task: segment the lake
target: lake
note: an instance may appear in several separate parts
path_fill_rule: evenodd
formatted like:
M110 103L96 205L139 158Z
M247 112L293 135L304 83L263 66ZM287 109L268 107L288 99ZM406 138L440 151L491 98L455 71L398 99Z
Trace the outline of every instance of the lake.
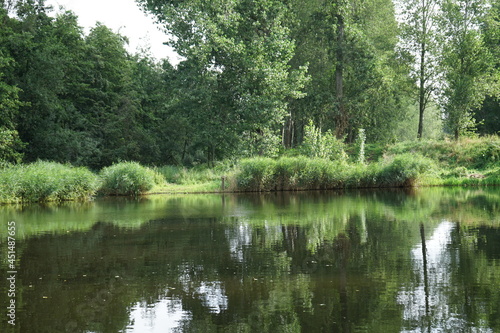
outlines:
M87 332L122 332L130 333L169 332L500 332L500 188L425 188L407 191L397 190L153 196L139 199L103 198L92 202L0 207L1 225L1 331L26 333ZM7 254L15 254L15 261L9 261Z

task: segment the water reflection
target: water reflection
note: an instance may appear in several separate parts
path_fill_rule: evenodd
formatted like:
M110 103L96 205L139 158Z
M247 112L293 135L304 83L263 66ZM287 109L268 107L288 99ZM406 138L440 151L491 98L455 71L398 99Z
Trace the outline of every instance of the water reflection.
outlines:
M461 294L463 286L454 284L452 278L453 270L461 261L459 248L453 244L453 232L458 228L457 224L447 221L442 221L433 231L429 238L425 240L425 227L421 224L422 242L414 247L411 252L413 266L414 282L406 285L398 295L398 302L404 306L403 315L406 328L401 332L439 332L443 331L450 332L493 332L492 328L487 328L487 323L483 320L471 324L467 319L460 304L456 304L449 296Z
M180 300L164 299L151 306L140 302L132 306L130 312L130 323L124 332L129 333L160 333L171 332L178 327L179 327L182 320L189 320L190 316L188 312L184 311Z
M500 332L500 248L499 189L480 190L429 189L416 193L389 191L337 193L300 193L257 195L217 195L144 198L140 200L97 201L90 204L46 207L0 208L0 219L19 222L18 263L18 325L10 328L4 316L0 322L1 332L222 332ZM7 306L6 290L3 284L0 291L0 309ZM0 278L4 281L8 270L5 258L0 265Z

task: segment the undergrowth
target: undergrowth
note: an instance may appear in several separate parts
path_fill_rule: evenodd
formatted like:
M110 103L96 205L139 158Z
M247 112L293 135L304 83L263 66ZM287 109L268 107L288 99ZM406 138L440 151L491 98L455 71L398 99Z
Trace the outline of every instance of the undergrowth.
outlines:
M242 160L239 166L239 170L235 175L236 189L243 191L301 190L349 188L394 187L416 186L422 177L429 177L436 174L437 168L433 161L419 154L404 154L399 156L382 159L378 162L365 165L364 163L352 164L324 159L314 159L302 157L286 157L275 160L268 158L255 158Z
M99 193L106 195L138 195L154 192L174 193L181 192L256 191L314 190L348 188L403 187L423 185L458 186L500 185L500 137L494 136L480 139L464 139L457 141L425 141L403 142L388 146L373 144L362 145L358 143L346 151L351 152L352 157L347 159L342 145L341 154L328 154L325 141L321 153L304 156L300 148L285 152L283 156L277 159L258 157L220 162L212 167L200 165L190 169L178 166L146 167L134 162L121 162L105 168L98 175L83 167L75 167L58 163L41 161L29 164L11 165L0 162L0 202L4 203L79 200L87 200ZM222 189L223 178L225 185Z
M74 167L53 162L39 161L34 163L22 165L8 165L3 167L0 171L0 202L6 203L27 202L61 201L72 200L84 200L94 196L99 186L99 179L94 173L83 167Z
M136 162L122 162L105 168L101 170L100 174L102 181L100 192L107 195L140 195L152 189L155 185L165 183L165 178L161 174L147 167L145 167Z

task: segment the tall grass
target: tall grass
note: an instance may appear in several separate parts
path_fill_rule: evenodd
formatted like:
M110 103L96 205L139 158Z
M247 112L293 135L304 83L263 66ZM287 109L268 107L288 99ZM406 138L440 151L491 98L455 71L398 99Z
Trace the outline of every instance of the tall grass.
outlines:
M136 162L121 162L111 166L103 168L100 173L102 180L102 185L100 189L100 192L106 195L140 195L152 189L155 185L165 183L165 178L157 172L147 167L142 166Z
M225 170L218 166L214 168L209 168L205 166L200 166L188 169L189 168L178 166L171 166L170 165L157 168L156 167L156 171L165 177L166 181L173 184L190 185L203 183L210 182L216 180L220 180L221 176L225 174Z
M61 201L72 200L84 200L94 196L99 186L99 180L97 176L86 168L80 167L74 167L52 162L39 161L31 164L4 166L0 171L0 202L6 203L25 202Z
M318 158L314 159L303 157L286 157L275 160L268 158L257 158L242 160L236 175L237 189L243 191L301 190L373 187L407 187L416 186L421 177L435 173L437 169L433 161L418 154L405 154L391 158L387 158L379 162L367 165L363 163L349 164Z

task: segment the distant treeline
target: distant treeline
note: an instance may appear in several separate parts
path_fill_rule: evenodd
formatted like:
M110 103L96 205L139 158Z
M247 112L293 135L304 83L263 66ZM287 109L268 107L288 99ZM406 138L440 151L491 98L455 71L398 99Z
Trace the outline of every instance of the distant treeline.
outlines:
M434 31L417 32L419 13L411 10L411 0L400 1L400 7L405 8L398 24L392 0L343 1L247 0L209 2L200 0L178 1L138 0L144 10L154 14L172 36L172 46L185 59L175 67L166 60L155 60L146 51L130 54L125 50L127 38L98 23L86 35L73 12L62 12L53 16L42 0L1 1L0 16L0 159L9 162L32 162L40 159L89 167L95 171L119 161L132 160L145 165L190 165L259 155L276 156L287 149L300 147L310 126L343 142L355 142L359 133L364 133L367 143L385 143L422 137L426 138L497 133L500 129L498 93L500 29L498 15L499 1L449 0L439 3ZM426 59L419 59L418 41L429 44ZM468 7L475 9L465 22L463 15Z

